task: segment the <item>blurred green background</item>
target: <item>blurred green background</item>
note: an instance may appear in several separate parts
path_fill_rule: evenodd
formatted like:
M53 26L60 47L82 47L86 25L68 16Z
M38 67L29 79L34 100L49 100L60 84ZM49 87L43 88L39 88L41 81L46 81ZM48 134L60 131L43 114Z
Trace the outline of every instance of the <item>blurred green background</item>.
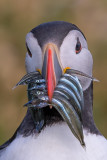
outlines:
M100 83L94 83L94 118L97 126L103 135L107 138L107 32L107 1L105 0L58 0L51 1L51 0L4 0L0 0L0 145L4 142L10 137L11 137L22 120L27 110L23 106L27 101L26 86L21 86L14 90L12 88L20 79L26 72L25 69L25 55L26 51L25 42L25 37L28 32L33 28L41 23L58 20L62 20L74 23L82 30L85 35L87 39L89 48L94 58L94 62L93 75L100 80Z

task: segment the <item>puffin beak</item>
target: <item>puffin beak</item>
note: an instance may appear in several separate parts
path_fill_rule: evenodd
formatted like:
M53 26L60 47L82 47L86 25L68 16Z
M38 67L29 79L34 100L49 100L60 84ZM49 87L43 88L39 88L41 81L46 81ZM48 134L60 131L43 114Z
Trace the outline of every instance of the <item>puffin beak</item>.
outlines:
M56 86L63 72L63 69L62 69L59 57L59 54L57 46L54 44L50 43L46 45L44 51L43 64L42 71L42 75L45 80L46 78L47 86L48 95L50 102L52 99L53 93Z

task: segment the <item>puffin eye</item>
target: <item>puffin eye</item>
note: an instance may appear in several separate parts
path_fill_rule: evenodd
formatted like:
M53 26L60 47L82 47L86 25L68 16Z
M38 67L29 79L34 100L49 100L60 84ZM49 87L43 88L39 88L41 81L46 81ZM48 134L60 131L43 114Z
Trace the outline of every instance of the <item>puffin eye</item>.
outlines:
M75 48L76 54L80 53L82 46L81 48L81 44L78 37L77 38L77 43Z
M30 57L32 57L32 54L27 45L26 43L27 50Z

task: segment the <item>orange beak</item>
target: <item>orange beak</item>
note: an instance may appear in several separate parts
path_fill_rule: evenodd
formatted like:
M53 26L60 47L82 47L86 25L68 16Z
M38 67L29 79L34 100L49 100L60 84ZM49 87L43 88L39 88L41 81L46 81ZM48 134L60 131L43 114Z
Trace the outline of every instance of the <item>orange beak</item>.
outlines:
M53 57L51 48L49 48L48 51L48 56L47 69L47 84L48 92L49 100L51 101L53 94L56 84L56 79L54 69L53 61Z
M58 59L58 55L59 56L57 51L55 49L54 45L50 44L48 44L45 51L44 56L43 66L42 71L43 78L47 79L46 80L47 85L47 89L50 102L52 99L54 90L62 74L62 69Z

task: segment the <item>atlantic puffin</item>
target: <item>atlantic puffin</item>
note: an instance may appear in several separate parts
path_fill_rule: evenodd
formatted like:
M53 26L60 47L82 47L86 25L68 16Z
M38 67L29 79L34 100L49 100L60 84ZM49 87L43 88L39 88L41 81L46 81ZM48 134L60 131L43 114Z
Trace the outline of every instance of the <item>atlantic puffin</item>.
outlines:
M83 90L84 100L84 108L82 111L82 123L85 146L86 148L82 147L80 143L70 130L68 126L54 107L50 108L48 107L44 108L45 114L45 124L42 130L38 133L35 132L35 126L31 114L28 110L24 119L12 137L5 143L0 147L0 160L107 160L107 140L100 132L97 128L94 122L93 115L93 81L85 77L77 76L80 82ZM87 41L82 31L74 24L62 21L55 21L41 24L33 29L27 34L26 39L26 43L27 51L25 60L25 64L27 73L37 70L41 71L44 78L46 78L47 69L49 69L47 66L48 61L46 61L49 52L52 52L50 63L52 63L51 73L48 78L50 78L50 91L49 95L51 99L54 89L63 73L63 70L67 68L75 69L87 74L92 77L93 61L92 55L88 49Z

